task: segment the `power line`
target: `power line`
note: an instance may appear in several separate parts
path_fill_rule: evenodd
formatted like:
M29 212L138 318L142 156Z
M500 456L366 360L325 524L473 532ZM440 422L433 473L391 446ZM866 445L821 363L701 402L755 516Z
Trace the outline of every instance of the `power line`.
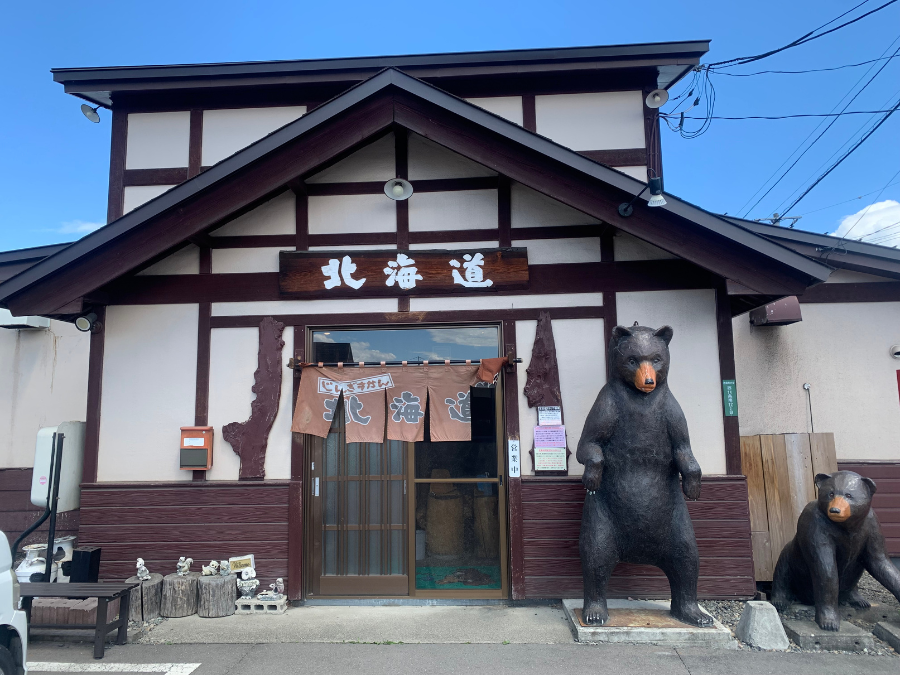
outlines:
M742 65L763 59L791 48L796 47L834 32L859 21L897 2L897 0L890 0L886 3L849 21L822 33L815 35L821 29L857 9L869 1L865 0L859 4L835 18L786 45L781 47L758 55L746 57L739 57L725 61L708 64L706 68L725 67L732 67L738 65Z
M801 214L801 217L822 211L831 208L858 200L881 191L877 190L874 190L869 193L866 193L857 197L853 198L837 203L808 212ZM890 184L881 190L882 191L888 187L895 185L900 184L900 181Z
M768 70L742 74L716 71L717 74L733 77L749 77L766 74L803 74L834 71L866 65L883 60L890 60L898 56L890 56L888 57L882 57L862 62L833 67L792 71L772 70Z
M877 123L855 144L818 178L796 199L790 205L784 212L786 213L790 211L813 189L832 172L859 147L879 128L881 127L900 106L900 100L898 100L892 111L884 115L881 120ZM842 240L846 238L850 231L860 222L862 218L871 206L871 203L860 216L856 223L843 235ZM900 173L900 170L889 179L888 183L894 180ZM875 203L886 188L887 183L873 202Z
M838 118L836 117L831 119L822 131L800 153L793 162L760 197L755 201L751 207L743 212L745 217L765 199L800 161L834 124ZM844 113L850 105L874 80L886 67L889 61L885 61L870 79L849 99L840 112ZM844 96L841 101L853 90L872 69L871 66ZM797 152L809 139L821 125L820 123L791 155ZM790 160L790 155L776 171L776 173ZM900 54L899 46L893 55ZM897 40L895 39L888 48L889 50ZM772 179L771 175L766 182ZM785 209L782 213L788 213ZM836 106L840 104L840 100Z
M718 116L713 116L709 118L703 117L683 116L683 119L689 119L700 120L705 119L728 120L775 120L801 118L823 118L838 117L846 115L867 114L882 114L890 111L886 109L885 110L863 111L849 111L838 113L806 114L796 114L777 116L746 116L740 117ZM675 116L668 113L660 114L661 117L677 117L682 120L682 115Z

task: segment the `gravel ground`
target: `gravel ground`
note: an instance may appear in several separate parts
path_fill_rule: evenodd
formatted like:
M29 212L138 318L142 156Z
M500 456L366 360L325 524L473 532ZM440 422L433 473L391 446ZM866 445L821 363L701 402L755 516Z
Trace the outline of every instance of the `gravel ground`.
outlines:
M702 606L721 622L734 632L740 619L745 603L741 601L708 601L701 601ZM900 605L894 596L868 574L864 573L858 585L861 594L871 602L889 606L900 609ZM814 620L814 611L794 605L783 615L787 618ZM888 644L874 637L875 651L858 653L863 656L867 653L882 656L889 656L900 657ZM873 630L874 624L854 618L850 622L868 631ZM739 641L740 649L756 650L756 648ZM791 643L790 651L797 653L811 650L803 650ZM833 652L837 653L856 653L854 652Z

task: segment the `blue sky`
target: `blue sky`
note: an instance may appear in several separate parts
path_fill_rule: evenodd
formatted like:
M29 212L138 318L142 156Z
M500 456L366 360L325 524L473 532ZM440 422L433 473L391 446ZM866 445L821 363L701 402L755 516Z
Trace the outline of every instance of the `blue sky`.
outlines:
M0 31L0 50L4 64L5 112L0 134L0 251L76 239L106 219L110 115L98 125L88 123L79 111L80 100L64 94L48 73L51 67L94 66L258 60L612 44L710 38L713 42L707 62L760 53L789 42L858 3L821 0L734 2L579 2L575 0L498 2L363 3L349 0L339 3L300 2L240 3L233 0L188 3L159 0L155 2L75 2L14 3L6 7ZM688 141L662 127L666 190L710 210L744 215L753 195L818 124L818 118L776 121L714 121L706 135ZM841 166L802 201L791 215L803 215L798 228L829 233L853 225L852 238L900 222L900 183L900 174L900 127L899 111ZM740 77L713 76L717 94L716 115L733 116L830 112L870 66L823 73ZM825 38L734 71L819 69L868 60L896 50L900 3ZM809 184L832 154L874 118L859 114L840 119L785 179L748 216L769 217L795 191ZM893 60L851 106L850 110L883 110L900 97L900 58ZM855 14L884 3L872 0Z

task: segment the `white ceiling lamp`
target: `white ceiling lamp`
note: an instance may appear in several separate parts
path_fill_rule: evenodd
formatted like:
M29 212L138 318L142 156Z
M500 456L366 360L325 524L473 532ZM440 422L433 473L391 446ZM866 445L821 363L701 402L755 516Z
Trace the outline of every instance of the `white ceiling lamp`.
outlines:
M644 188L632 198L630 202L624 202L619 205L618 210L619 215L623 217L628 217L632 215L634 202L646 191L650 191L651 196L647 203L648 207L660 207L667 203L662 194L662 181L661 177L652 177Z
M397 201L401 201L409 199L413 193L413 186L406 180L399 178L395 178L386 182L384 188L385 195L391 199Z
M87 104L81 104L81 110L85 117L90 121L94 123L99 123L101 119L98 113L99 105L95 107L92 107Z
M662 89L657 89L650 92L645 98L645 102L648 108L657 109L664 105L669 100L669 95L667 91Z

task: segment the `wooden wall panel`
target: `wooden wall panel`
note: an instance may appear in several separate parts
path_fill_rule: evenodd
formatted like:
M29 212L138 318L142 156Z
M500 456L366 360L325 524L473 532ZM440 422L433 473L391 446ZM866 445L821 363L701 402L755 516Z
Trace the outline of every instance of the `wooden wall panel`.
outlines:
M560 478L525 478L521 481L524 547L525 598L582 597L582 582L578 541L584 490L578 477ZM702 598L751 598L755 592L746 479L742 476L704 477L701 500L688 503L700 553L699 593ZM665 576L656 568L644 565L619 564L610 581L609 597L669 597L669 587Z
M851 462L838 462L839 470L853 471L863 476L873 479L878 487L873 499L873 506L882 528L885 537L888 554L893 557L900 557L900 462L861 461Z
M136 557L143 557L150 571L166 574L174 571L178 556L192 557L196 571L213 559L219 560L248 553L255 555L261 587L265 588L278 577L288 578L288 481L240 482L207 481L176 483L97 483L84 485L82 492L82 520L79 532L79 545L101 546L101 579L122 580L134 574Z
M12 468L10 469L0 469L0 528L6 535L11 546L20 534L38 519L44 510L33 505L30 500L32 468ZM56 536L59 537L78 534L79 522L79 510L59 514L57 520ZM43 525L25 539L20 545L48 542L49 519Z

